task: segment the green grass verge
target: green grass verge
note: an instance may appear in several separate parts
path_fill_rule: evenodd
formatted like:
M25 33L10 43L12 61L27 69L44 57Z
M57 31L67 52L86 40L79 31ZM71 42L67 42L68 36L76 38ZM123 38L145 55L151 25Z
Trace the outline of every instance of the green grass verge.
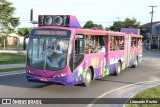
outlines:
M160 50L156 49L152 49L149 51L156 52L160 53Z
M0 64L15 64L22 63L26 63L26 55L25 54L15 53L0 53Z
M21 43L20 45L16 46L18 45L8 45L4 47L6 48L15 48L15 49L19 48L23 49L23 45ZM4 49L2 48L4 48L3 43L1 47L0 45L0 48Z
M21 67L19 68L14 68L4 69L0 69L0 72L5 72L14 71L25 70L25 67Z
M160 98L160 86L154 86L156 87L149 88L139 92L139 93L132 97L135 98ZM126 106L124 107L160 107L160 104L126 104Z

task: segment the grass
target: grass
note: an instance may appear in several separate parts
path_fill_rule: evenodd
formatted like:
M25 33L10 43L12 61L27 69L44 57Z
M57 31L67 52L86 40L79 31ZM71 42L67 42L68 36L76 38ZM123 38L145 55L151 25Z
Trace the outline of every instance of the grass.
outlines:
M152 49L149 51L156 52L160 53L160 50L156 49Z
M158 98L159 101L160 97L160 86L154 86L156 87L149 88L139 92L139 93L132 97L135 98L147 98L145 99L154 98ZM160 104L126 104L126 106L124 107L160 107Z
M25 54L15 53L0 53L0 64L14 64L25 63L26 61L26 55Z
M14 68L4 69L0 69L0 72L5 72L14 71L25 70L25 67L21 67L19 68Z
M19 44L17 48L17 45L8 45L4 47L6 48L15 48L15 49L19 48L23 49L23 45L20 44L20 46ZM0 48L2 48L3 50L4 46L0 46Z

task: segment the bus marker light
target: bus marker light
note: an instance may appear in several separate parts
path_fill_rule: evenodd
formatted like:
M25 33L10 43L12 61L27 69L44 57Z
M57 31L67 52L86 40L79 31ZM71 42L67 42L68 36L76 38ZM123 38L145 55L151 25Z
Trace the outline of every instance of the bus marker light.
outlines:
M45 78L40 78L41 81L49 81Z
M58 74L54 77L64 77L68 74L61 73L63 74Z
M27 73L32 74L34 73L30 71L30 70L28 71L27 72Z

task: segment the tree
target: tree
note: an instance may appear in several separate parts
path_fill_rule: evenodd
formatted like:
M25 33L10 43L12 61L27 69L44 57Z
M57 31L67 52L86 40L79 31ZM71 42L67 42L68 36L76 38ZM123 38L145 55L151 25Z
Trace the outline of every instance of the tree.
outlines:
M108 29L116 31L120 31L120 29L125 27L124 22L120 21L115 21L117 22L112 23L114 24Z
M100 23L98 26L99 29L103 29L103 27Z
M85 25L84 24L83 28L92 28L94 25L92 21L90 20L91 21L87 21Z
M18 30L17 30L19 35L24 36L30 35L31 29L32 28L23 27L25 28L18 28Z
M96 29L103 29L103 26L101 24L97 25L99 24L95 24L90 20L91 21L87 21L85 25L84 24L83 28Z
M138 21L134 18L131 19L127 18L123 21L115 21L111 27L110 26L110 30L119 31L120 31L121 28L136 28L140 29L140 22L136 22Z
M7 30L2 29L0 35L0 43L2 43L3 43L4 49L5 50L6 45L6 41L8 34L9 34ZM2 44L1 44L1 45L2 45Z
M14 12L16 9L15 7L12 7L12 3L5 0L1 0L0 3L0 19L2 20L2 24L11 32L13 32L16 27L20 24L19 19L20 18L14 17L13 18Z

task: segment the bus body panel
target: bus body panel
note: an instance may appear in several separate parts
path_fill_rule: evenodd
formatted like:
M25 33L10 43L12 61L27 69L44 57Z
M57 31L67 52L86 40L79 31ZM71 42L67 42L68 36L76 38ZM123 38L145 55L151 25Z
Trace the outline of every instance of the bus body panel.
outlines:
M116 51L110 51L108 57L109 57L109 61L108 59L109 63L108 61L109 65L111 65L116 64L120 61L122 65L122 69L124 69L126 67L125 62L126 61L125 54L125 50L120 50ZM113 74L115 70L111 72L113 73L111 74Z
M26 66L27 71L26 69L27 74L26 76L29 81L38 82L46 82L51 83L62 84L68 86L73 86L74 84L73 80L73 76L70 72L70 70L68 66L64 69L59 71L53 71L41 70L29 67L30 66ZM61 77L58 76L62 74L67 76Z
M84 58L83 62L73 71L74 79L75 84L78 84L83 83L86 75L87 69L91 67L93 68L93 74L94 72L93 79L96 79L104 76L109 75L109 72L106 68L105 70L106 66L105 68L106 62L106 57L105 59L106 53L104 52L100 53L86 54L84 57Z

